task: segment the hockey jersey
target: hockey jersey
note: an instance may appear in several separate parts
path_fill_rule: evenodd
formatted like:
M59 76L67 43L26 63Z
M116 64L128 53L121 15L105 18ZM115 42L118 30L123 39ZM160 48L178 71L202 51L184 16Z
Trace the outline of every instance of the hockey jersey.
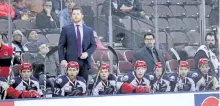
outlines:
M196 85L196 91L207 90L214 90L219 89L220 84L219 83L216 77L217 76L213 76L209 74L205 75L204 75L200 72L194 72L194 74L193 72L191 76L194 80ZM210 85L207 85L208 84Z
M43 94L42 89L41 91L39 83L37 79L33 77L29 77L31 78L27 81L24 80L19 76L14 78L9 82L11 87L15 88L16 90L25 91L35 90L36 91L42 96Z
M116 77L112 74L110 74L108 78L108 81L107 82L103 82L100 77L98 79L96 83L95 80L96 82L96 77L93 78L89 83L89 89L90 89L92 93L90 94L95 95L102 95L115 94L117 92L116 87Z
M165 76L162 78L161 79L158 83L158 79L155 74L150 74L147 76L149 76L151 88L154 92L166 92L170 91L170 83L165 77Z
M70 80L68 76L66 75L61 75L63 76L58 76L60 77L56 78L54 86L53 94L52 95L53 97L66 96L84 96L86 93L86 88L87 88L85 79L81 77L77 76L75 81L74 82Z
M125 75L119 79L119 82L121 82L121 84L117 84L117 86L121 86L124 82L125 84L125 82L130 84L135 87L140 86L138 85L146 86L150 87L150 82L146 74L145 76L144 76L141 82L137 79L134 72L130 72L126 75Z

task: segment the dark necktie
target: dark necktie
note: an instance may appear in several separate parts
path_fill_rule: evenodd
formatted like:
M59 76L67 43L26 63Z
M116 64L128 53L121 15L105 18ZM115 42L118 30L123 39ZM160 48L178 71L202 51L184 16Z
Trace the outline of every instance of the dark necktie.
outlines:
M154 49L151 49L153 58L154 60L154 62L158 62L157 58L155 54Z
M80 25L76 25L77 27L77 45L78 53L78 57L80 57L82 53L81 39L81 38L80 30L79 29Z

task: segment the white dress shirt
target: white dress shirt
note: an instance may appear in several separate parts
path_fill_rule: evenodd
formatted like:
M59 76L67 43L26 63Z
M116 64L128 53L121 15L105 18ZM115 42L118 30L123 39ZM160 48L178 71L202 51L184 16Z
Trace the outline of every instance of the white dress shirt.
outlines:
M78 23L74 23L75 30L76 36L77 39L77 25L79 25L79 27L81 38L81 46L83 42L83 35L84 37L83 30L83 22L81 21Z

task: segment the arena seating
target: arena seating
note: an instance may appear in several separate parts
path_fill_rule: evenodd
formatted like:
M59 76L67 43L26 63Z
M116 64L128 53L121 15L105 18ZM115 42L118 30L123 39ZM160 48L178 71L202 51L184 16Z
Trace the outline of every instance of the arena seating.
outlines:
M195 43L200 43L200 38L199 29L200 25L199 18L200 16L199 11L200 2L196 0L158 0L157 8L158 12L159 42L162 44L170 43L177 44L185 44L186 42ZM155 32L155 22L155 1L151 0L141 0L143 8L146 13L150 18L149 20L145 19L141 19L131 18L134 20L128 19L122 19L118 20L124 25L125 32L129 36L135 36L135 34L130 35L132 31L136 32L141 35L141 31L153 30L151 31ZM39 31L39 40L47 44L52 45L57 45L59 38L59 33L51 34L46 33L42 30L36 29L34 20L29 21L19 20L13 20L13 24L12 26L13 30L16 29L21 30L25 35L28 30L35 29ZM105 2L103 0L77 0L77 3L83 6L91 6L92 10L91 10L94 14L95 20L101 24L94 26L99 36L106 36L107 32L107 22L100 21L98 18L102 18L106 21L105 16L98 16L102 8L97 8L97 4ZM124 47L124 50L118 50L116 48L119 58L119 68L122 73L126 73L133 70L132 61L135 50L130 50L131 48ZM102 60L105 62L109 62L109 51L105 50L96 50L92 56L93 61L91 70L96 73L98 69L97 64ZM7 35L8 27L8 20L0 19L0 33ZM169 71L177 71L178 63L177 65L177 60L172 59L168 61L168 66ZM21 55L21 60L28 62L30 53L25 53ZM209 19L209 14L212 8L210 5L206 5L206 18ZM189 58L190 68L193 69L194 67L194 60ZM132 43L139 43L142 41L135 40L138 42L129 42ZM24 38L25 42L27 42L29 38ZM120 28L113 25L114 29ZM4 41L8 42L7 36ZM209 24L207 22L207 27L210 28ZM166 37L168 37L168 42L166 41ZM99 57L103 55L102 59ZM119 23L113 23L117 25ZM131 26L131 21L132 23L133 26ZM168 28L170 30L167 32ZM18 66L14 66L15 68ZM27 35L24 36L27 37Z

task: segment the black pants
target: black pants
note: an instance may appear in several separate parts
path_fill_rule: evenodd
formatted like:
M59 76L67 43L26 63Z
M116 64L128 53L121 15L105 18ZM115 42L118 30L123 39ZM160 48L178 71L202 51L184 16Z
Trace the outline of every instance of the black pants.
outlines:
M88 80L89 68L87 60L85 60L79 59L78 64L79 62L80 67L78 76L83 77L87 83Z

